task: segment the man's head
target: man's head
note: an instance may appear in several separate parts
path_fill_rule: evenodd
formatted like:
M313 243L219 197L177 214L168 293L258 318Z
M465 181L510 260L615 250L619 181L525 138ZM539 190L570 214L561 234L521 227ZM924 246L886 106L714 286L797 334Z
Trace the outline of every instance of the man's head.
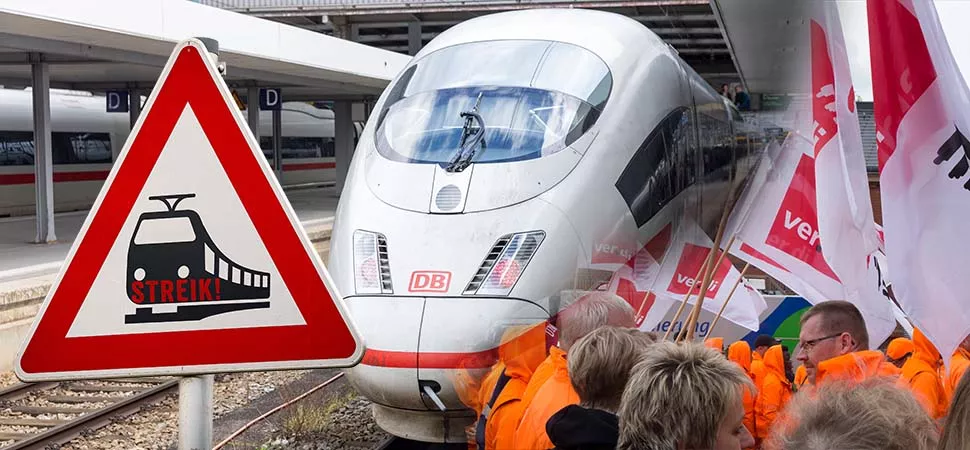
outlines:
M758 336L755 341L755 346L754 351L763 357L766 351L771 347L780 343L773 337L768 335L763 334Z
M632 307L623 298L607 292L599 291L593 291L586 294L560 312L558 320L560 348L567 352L574 343L597 328L608 325L626 328L635 328L635 313Z
M638 360L642 352L647 349L646 340L639 338L626 329L609 326L604 326L593 331L577 341L570 349L567 357L569 379L580 400L581 406L614 412L618 409L621 397L630 375L631 370Z
M938 434L936 426L909 390L898 387L893 380L875 378L858 383L835 382L822 384L812 395L796 395L786 407L786 421L779 426L774 427L765 448L784 450L820 450L841 449L874 450L932 450L937 448Z
M620 434L617 450L645 449L662 450L693 449L736 450L753 446L754 440L743 424L744 412L742 393L745 388L753 388L750 378L737 366L712 349L693 343L659 342L651 346L633 369L620 405Z
M814 383L818 363L836 357L852 352L869 349L869 340L864 319L858 309L849 302L841 301L827 301L815 305L803 314L800 321L801 329L799 337L800 341L800 348L797 358L805 366L809 381Z
M743 92L743 86L739 84L735 88L736 92L741 93L739 92Z

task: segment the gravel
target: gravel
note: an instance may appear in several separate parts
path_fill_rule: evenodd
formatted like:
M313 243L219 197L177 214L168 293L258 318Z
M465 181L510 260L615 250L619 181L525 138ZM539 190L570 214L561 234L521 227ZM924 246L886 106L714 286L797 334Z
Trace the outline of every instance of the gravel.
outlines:
M20 382L17 378L13 372L0 372L0 388L2 388L16 384Z
M79 437L61 446L60 450L155 450L167 449L177 442L178 412L178 394L171 394L159 402L144 407L138 412L126 417L115 418L112 423L96 430L90 430ZM279 371L275 372L241 373L217 375L214 393L214 414L217 418L229 412L302 377L308 371ZM124 392L87 392L79 393L59 388L47 392L59 395L93 395L122 396ZM33 393L19 402L37 406L50 404L37 393ZM21 417L43 417L18 414L0 410L0 415L15 415ZM57 415L64 419L71 419L71 415ZM94 405L84 403L83 407L87 408ZM5 427L1 431L16 431ZM8 443L0 440L0 447ZM0 378L1 384L8 378ZM31 431L28 427L22 431Z

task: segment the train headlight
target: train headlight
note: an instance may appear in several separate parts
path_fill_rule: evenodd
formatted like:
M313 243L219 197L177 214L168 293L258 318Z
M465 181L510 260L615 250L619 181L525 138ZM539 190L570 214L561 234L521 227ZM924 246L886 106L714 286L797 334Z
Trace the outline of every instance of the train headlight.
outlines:
M465 294L491 295L508 295L518 280L546 235L543 231L532 231L503 236L497 240L480 266L478 271L464 291Z
M389 294L393 293L390 274L386 239L384 235L368 231L356 230L353 236L355 286L357 294Z

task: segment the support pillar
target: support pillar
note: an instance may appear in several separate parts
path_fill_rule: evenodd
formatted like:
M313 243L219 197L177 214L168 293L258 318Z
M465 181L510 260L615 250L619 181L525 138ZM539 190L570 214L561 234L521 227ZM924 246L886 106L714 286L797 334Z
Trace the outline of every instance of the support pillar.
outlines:
M36 243L52 243L56 241L54 216L52 153L52 145L50 117L50 72L48 63L41 62L32 62L33 131L34 143L34 156L36 207Z
M142 106L140 95L138 90L134 89L129 89L128 93L129 95L129 112L130 126L133 130L135 125L139 117L141 112Z
M354 125L352 115L352 103L349 101L335 101L333 109L334 113L335 152L336 168L336 185L338 192L342 192L349 170L354 151Z
M412 56L416 55L422 47L422 27L420 22L408 22L408 54Z
M248 124L257 142L260 142L260 122L259 97L258 99L259 91L259 87L249 87L247 90L247 114Z
M214 375L200 375L196 376L184 377L179 380L179 450L207 450L212 448L213 426L213 395Z
M273 133L272 137L273 159L273 166L278 180L282 183L281 179L282 165L281 143L282 139L282 129L281 109L274 109L272 112L272 127Z

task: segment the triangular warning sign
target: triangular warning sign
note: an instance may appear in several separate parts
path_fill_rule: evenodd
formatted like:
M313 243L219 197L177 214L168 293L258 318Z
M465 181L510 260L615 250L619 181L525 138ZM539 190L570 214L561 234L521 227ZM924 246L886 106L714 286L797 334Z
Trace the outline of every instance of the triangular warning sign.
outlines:
M189 374L293 368L346 367L358 363L364 351L331 280L300 226L295 214L203 45L194 39L179 44L163 70L143 112L85 222L19 354L15 372L25 381L142 375Z

